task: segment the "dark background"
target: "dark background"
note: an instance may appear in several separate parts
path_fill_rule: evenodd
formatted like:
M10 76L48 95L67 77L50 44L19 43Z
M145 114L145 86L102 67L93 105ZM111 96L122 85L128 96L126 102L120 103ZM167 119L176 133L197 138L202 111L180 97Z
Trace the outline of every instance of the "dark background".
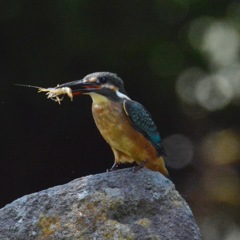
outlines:
M170 0L166 1L160 0L126 1L62 0L42 1L17 0L0 2L0 111L1 117L0 208L23 195L68 182L82 176L103 172L113 164L113 154L96 129L91 113L91 99L87 96L75 98L73 102L66 98L61 105L49 100L42 94L37 94L36 89L16 87L15 83L29 84L45 87L55 86L58 84L83 78L87 74L98 71L109 71L117 73L124 81L126 89L131 98L140 102L151 112L162 136L168 155L167 163L171 177L176 187L190 205L203 234L206 239L238 239L240 232L240 145L239 123L240 119L240 60L239 56L240 42L240 4L236 1Z

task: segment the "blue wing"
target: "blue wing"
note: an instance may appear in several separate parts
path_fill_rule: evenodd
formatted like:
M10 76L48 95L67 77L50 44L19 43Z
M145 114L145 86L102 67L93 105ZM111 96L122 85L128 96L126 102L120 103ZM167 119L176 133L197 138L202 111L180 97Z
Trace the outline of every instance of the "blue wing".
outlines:
M156 126L152 119L152 117L148 111L139 103L134 101L129 100L125 100L123 103L123 107L125 112L129 118L133 126L136 130L142 134L151 142L161 155L166 155L165 151L161 143L161 138Z

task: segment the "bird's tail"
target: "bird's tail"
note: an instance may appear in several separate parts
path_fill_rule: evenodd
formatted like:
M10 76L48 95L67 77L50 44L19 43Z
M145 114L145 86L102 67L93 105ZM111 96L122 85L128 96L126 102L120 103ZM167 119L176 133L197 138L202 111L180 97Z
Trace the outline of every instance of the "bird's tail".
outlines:
M163 156L161 156L156 159L149 161L146 162L145 167L151 170L160 172L161 173L165 176L168 176L168 170L166 169Z

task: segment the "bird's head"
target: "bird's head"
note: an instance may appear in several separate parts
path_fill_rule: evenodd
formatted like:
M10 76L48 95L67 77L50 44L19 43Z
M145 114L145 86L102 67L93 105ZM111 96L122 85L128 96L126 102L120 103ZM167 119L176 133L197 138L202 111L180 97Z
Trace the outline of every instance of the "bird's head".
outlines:
M65 87L69 87L72 91L73 95L85 94L89 94L93 97L97 95L104 97L113 101L117 101L121 99L129 99L126 92L124 88L124 84L121 78L116 75L116 74L108 72L98 72L87 75L82 80L78 80L71 82L66 83L58 86L58 88Z

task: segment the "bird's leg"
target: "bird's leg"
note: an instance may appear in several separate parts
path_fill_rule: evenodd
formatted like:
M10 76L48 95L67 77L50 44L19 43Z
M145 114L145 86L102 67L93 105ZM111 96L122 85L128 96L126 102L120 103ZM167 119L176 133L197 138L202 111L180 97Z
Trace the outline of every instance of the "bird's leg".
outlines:
M117 170L119 165L115 162L114 163L110 170L108 169L107 168L107 172L111 172Z
M144 167L144 166L147 161L146 160L142 162L138 165L133 167L133 172L137 172L139 170Z

